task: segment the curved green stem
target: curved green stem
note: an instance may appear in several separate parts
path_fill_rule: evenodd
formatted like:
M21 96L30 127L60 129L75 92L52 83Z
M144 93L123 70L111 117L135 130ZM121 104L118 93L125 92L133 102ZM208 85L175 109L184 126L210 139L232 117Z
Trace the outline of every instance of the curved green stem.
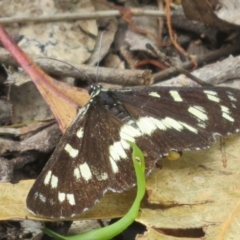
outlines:
M143 154L140 150L135 143L129 142L129 143L133 149L132 158L136 175L137 181L137 194L133 204L130 209L125 216L118 221L111 225L107 226L103 228L97 229L79 234L80 235L68 236L68 237L60 235L46 228L43 229L43 232L50 236L60 240L108 240L119 234L127 228L135 219L138 215L141 201L145 194L145 162Z

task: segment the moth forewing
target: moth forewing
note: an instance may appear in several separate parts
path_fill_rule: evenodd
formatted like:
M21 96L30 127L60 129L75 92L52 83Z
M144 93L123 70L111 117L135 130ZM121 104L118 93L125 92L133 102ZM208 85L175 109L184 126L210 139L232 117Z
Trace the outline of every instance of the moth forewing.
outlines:
M172 150L179 152L186 150L197 150L210 147L215 140L215 135L225 135L240 131L240 91L235 89L214 87L194 88L159 87L132 88L115 90L108 90L95 85L91 89L91 98L89 102L76 118L63 136L50 159L30 191L27 200L27 208L35 214L55 218L69 218L80 214L94 205L104 194L109 189L118 193L135 185L135 177L130 148L128 141L136 143L145 155L147 174L153 169L157 160L167 155Z

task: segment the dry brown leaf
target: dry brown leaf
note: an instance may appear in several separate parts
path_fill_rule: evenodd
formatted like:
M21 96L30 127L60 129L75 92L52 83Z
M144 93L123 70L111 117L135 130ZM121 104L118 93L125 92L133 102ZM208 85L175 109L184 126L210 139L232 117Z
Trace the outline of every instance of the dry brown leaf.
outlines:
M30 190L31 184L28 183L31 181L23 181L17 184L5 183L1 183L0 186L0 220L1 220L15 219L20 217L18 216L22 216L19 218L25 219L26 215L25 200L26 202L26 193Z
M45 221L54 221L54 219L49 219L37 217L33 215L27 210L26 205L26 197L28 193L34 182L34 180L24 180L16 184L6 183L0 183L0 220L7 220L16 218L19 219L26 219ZM84 213L79 217L74 218L73 220L88 219L104 219L115 218L123 216L128 210L134 200L136 193L134 189L120 194L112 193L106 194L104 198L90 210Z
M219 144L214 145L210 150L205 150L194 152L184 152L183 156L180 161L175 162L165 161L162 170L156 169L147 182L147 191L149 195L149 200L153 205L153 210L151 206L142 210L137 220L149 227L169 229L183 229L202 228L206 235L204 239L228 239L227 235L235 236L235 240L240 234L240 229L237 224L240 220L239 206L240 196L240 190L239 186L240 178L240 136L236 135L227 138L225 142L227 167L223 168L223 162L224 158L220 149ZM219 238L222 233L222 238Z

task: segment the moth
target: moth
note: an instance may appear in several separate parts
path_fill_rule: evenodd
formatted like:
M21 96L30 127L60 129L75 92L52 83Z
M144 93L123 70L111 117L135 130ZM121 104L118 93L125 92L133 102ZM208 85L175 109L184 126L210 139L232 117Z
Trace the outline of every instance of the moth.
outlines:
M77 116L61 139L50 159L37 179L30 191L27 198L27 207L33 214L55 218L70 218L80 214L94 205L109 190L116 192L121 192L135 186L135 174L131 157L131 148L127 141L135 142L143 152L145 156L147 175L151 172L155 166L156 161L165 156L171 151L197 150L208 148L214 143L216 135L225 135L238 132L240 128L240 90L228 88L212 87L195 88L159 87L128 88L115 90L105 89L96 84L92 84L90 91L90 101L78 112Z

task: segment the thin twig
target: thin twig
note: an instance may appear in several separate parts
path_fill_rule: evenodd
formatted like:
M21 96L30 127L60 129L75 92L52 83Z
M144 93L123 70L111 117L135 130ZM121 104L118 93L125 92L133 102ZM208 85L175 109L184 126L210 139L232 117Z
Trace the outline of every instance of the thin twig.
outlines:
M94 19L110 17L120 17L121 13L117 10L109 10L107 11L83 12L77 13L59 14L48 16L36 16L38 17L28 16L10 17L0 18L0 22L5 25L8 24L17 23L21 23L36 22L38 23L43 22L47 22L68 21L77 20ZM136 8L131 8L132 15L137 16L138 16L160 17L165 16L165 12L157 10L147 10Z
M124 86L149 85L153 83L152 75L150 70L140 70L118 69L113 69L109 68L99 67L98 80L100 82L122 85ZM68 65L64 63L43 59L36 59L35 61L39 67L49 74L56 76L79 78L84 80L89 81L84 75L86 75L90 78L94 80L96 79L96 67L92 67L87 65L81 64L82 65L77 65L73 63L73 65L77 67L81 72ZM8 65L19 66L16 62L5 49L0 49L0 64L4 64Z
M203 86L212 86L212 85L208 83L203 81L199 78L192 74L188 71L182 67L177 65L177 64L173 62L171 58L167 57L167 56L157 49L153 48L154 47L150 44L148 44L147 43L146 48L150 50L158 56L160 57L161 61L162 61L166 64L174 68L178 72L183 74L197 83Z
M159 39L159 42L162 43L162 39L164 23L163 18L159 17L158 20L158 31L159 37L158 35ZM163 11L164 7L164 4L163 0L158 0L158 9L161 11Z
M230 54L235 54L239 52L240 52L240 47L238 43L237 41L237 43L208 53L202 56L196 58L196 63L197 61L198 66L200 66L207 63L215 61L217 59L228 56ZM173 67L171 67L167 69L153 75L155 83L160 81L164 79L167 79L180 73L179 72L179 71ZM187 61L181 65L182 68L187 69L191 69L195 66L194 65L192 61Z

